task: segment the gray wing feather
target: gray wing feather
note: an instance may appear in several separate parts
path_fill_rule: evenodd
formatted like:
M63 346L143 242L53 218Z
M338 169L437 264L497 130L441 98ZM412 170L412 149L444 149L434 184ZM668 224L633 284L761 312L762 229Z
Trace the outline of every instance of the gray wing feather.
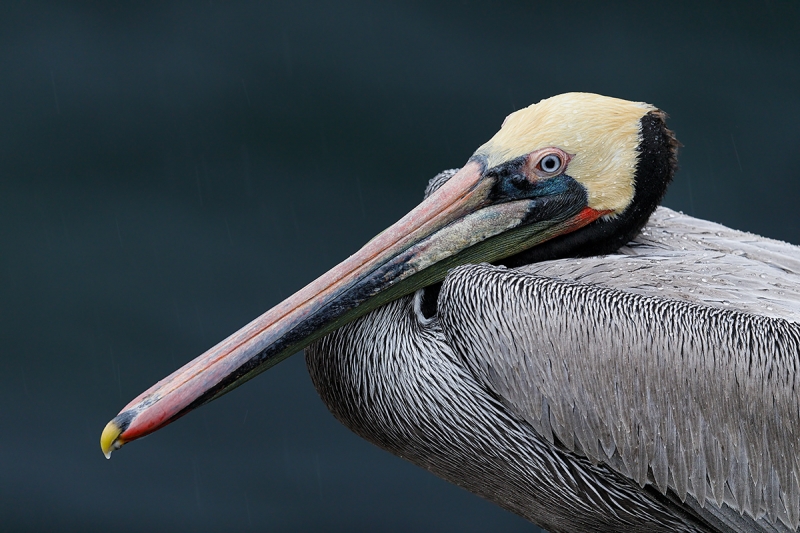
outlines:
M525 267L523 272L483 265L457 268L446 279L439 299L439 317L449 341L478 379L506 403L510 410L529 422L544 438L613 468L641 486L650 485L712 516L731 530L795 531L800 520L800 396L798 389L800 358L800 249L659 208L643 234L619 254L600 258L548 262Z

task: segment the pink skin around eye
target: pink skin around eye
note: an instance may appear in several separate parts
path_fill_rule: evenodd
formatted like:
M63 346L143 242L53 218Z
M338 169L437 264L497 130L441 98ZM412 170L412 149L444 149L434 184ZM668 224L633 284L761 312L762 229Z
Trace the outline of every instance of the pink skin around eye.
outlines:
M563 172L568 166L573 156L557 147L547 147L530 153L527 158L526 171L526 175L532 178L534 175L540 178L548 178ZM561 163L557 169L551 172L547 172L541 168L541 163L548 155L554 155L560 159Z

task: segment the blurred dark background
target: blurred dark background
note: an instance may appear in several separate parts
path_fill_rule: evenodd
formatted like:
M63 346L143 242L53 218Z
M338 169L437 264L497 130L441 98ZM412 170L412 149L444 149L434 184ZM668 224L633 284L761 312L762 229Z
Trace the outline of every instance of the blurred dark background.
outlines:
M242 388L105 460L97 443L104 424L134 396L338 262L418 203L427 180L442 169L459 166L496 131L508 113L559 92L586 91L650 102L666 110L682 144L681 169L666 199L667 206L735 227L800 244L797 201L800 196L800 3L791 0L600 4L596 2L232 2L3 2L0 8L0 504L0 531L537 531L532 525L360 440L338 424L320 402L297 355Z

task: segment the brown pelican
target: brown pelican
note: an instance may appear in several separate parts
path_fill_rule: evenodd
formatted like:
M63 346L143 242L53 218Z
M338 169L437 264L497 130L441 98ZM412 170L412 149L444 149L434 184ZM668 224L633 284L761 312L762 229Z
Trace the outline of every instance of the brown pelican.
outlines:
M477 150L461 170L442 173L431 181L422 204L341 264L133 400L106 427L100 440L104 454L154 431L228 391L304 347L311 377L324 402L339 420L366 439L554 532L607 531L673 532L796 531L800 517L800 372L800 249L656 208L674 171L676 143L660 111L649 105L588 94L565 94L512 113L495 136Z

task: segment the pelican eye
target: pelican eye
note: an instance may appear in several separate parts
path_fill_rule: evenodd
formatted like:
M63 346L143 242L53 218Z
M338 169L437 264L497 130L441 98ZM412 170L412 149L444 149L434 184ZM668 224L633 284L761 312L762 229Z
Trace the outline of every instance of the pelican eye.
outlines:
M554 174L561 170L563 163L562 159L556 154L551 153L545 156L540 160L538 165L539 169L546 173L550 174Z

